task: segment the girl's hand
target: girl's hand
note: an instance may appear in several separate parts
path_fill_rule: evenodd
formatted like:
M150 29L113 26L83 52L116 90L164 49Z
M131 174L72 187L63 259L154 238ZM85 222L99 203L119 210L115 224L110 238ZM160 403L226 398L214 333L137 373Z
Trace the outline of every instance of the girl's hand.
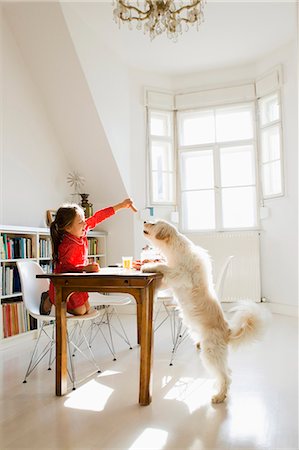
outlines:
M128 198L122 201L122 202L118 204L113 207L115 211L119 211L117 210L125 208L130 208L133 212L137 212L137 208L134 205L132 199Z
M94 262L93 263L86 265L84 269L85 272L98 272L100 271L100 267L98 263Z

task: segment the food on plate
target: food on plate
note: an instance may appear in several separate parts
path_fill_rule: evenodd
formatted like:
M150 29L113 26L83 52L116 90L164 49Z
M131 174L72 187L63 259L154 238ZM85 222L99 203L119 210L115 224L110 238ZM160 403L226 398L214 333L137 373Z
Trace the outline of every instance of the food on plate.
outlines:
M142 265L146 264L147 263L152 263L159 262L162 260L160 259L146 259L142 260L138 259L132 262L132 267L137 270L141 270Z

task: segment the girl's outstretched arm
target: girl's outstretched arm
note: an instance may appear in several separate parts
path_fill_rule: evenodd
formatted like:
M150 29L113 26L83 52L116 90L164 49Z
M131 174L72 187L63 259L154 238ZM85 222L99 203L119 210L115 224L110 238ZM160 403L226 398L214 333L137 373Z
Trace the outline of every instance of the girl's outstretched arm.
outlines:
M135 207L133 202L132 199L128 198L121 202L113 206L113 207L116 213L119 209L130 208L133 212L137 212L137 208Z

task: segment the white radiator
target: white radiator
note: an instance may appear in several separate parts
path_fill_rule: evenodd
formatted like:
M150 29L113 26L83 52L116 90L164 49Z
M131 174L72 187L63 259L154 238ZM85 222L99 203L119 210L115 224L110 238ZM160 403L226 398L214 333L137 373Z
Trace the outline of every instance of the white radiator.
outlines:
M253 232L245 231L243 232L230 232L206 233L198 235L193 234L188 236L195 244L199 245L207 250L212 258L214 283L216 282L219 272L228 256L233 255L234 257L230 264L225 280L222 298L222 302L232 302L244 299L248 299L257 302L261 301L260 261L260 253L259 232Z

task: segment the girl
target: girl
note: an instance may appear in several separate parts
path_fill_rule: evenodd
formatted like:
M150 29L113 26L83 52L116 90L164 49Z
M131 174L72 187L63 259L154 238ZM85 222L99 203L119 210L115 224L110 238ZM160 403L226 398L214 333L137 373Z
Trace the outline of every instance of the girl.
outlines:
M96 212L93 216L85 220L84 213L81 207L75 204L66 205L59 208L56 214L56 218L52 223L50 229L52 244L54 273L73 272L95 272L99 271L99 267L98 263L94 263L88 264L88 249L87 232L101 222L113 215L119 210L125 208L129 208L136 212L136 210L131 199L125 199L120 203ZM87 292L74 292L69 298L67 304L67 311L74 315L82 315L87 313L90 308ZM55 290L51 281L49 292L44 292L41 297L40 314L50 314L52 304L55 304Z

